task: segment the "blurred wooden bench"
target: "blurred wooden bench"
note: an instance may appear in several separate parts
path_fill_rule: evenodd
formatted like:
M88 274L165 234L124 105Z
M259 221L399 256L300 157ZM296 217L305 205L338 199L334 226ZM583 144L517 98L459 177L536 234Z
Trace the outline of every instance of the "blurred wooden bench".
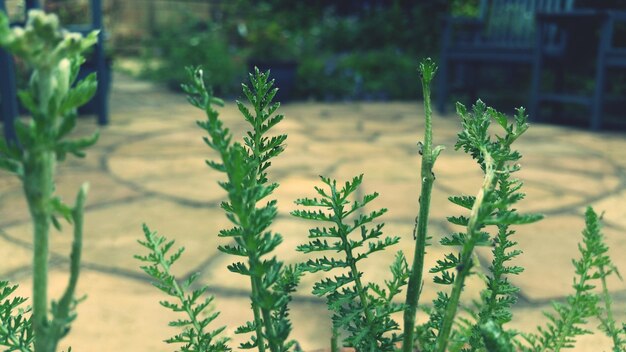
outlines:
M516 66L523 65L531 67L534 61L536 47L536 26L535 17L537 12L548 13L560 13L570 11L573 7L574 0L481 0L479 17L474 18L452 17L446 18L442 41L442 47L439 63L438 82L436 100L436 106L440 113L445 113L446 107L451 90L451 83L453 79L466 87L469 82L464 81L463 72L473 65L480 64L504 64ZM542 45L553 47L550 51L557 55L564 42L557 28L553 28ZM458 68L456 77L452 74L453 68Z
M98 123L102 125L108 124L108 99L111 77L110 64L105 60L104 43L104 37L101 0L90 0L91 22L85 25L70 25L66 27L68 30L85 35L93 30L99 29L100 33L96 45L81 68L78 78L83 77L92 72L96 72L98 80L98 88L94 97L82 112L97 115ZM0 93L0 112L2 118L5 137L9 140L15 140L13 121L17 118L19 109L18 104L14 62L12 56L4 50L0 49ZM31 9L40 8L39 0L25 0L25 12ZM0 11L7 12L4 0L0 0Z
M542 46L546 29L556 27L561 31L565 32L572 38L581 38L581 31L595 33L591 40L583 40L584 48L577 51L585 50L590 51L595 64L595 73L591 73L588 79L594 83L592 93L586 92L577 92L553 87L545 88L540 83L545 57L541 51L537 52L536 60L534 66L531 90L531 101L529 113L537 120L543 119L538 107L545 103L575 104L584 108L589 112L589 128L594 131L603 128L603 108L607 95L608 72L614 70L626 70L626 45L614 40L615 29L618 24L626 25L626 12L621 12L608 9L580 9L565 13L539 13L537 17L539 25L538 46ZM580 56L576 53L569 53L568 57Z

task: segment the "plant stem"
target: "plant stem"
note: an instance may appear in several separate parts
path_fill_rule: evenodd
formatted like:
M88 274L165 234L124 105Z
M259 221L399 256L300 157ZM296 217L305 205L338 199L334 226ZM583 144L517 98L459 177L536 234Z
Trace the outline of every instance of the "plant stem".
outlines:
M336 327L334 323L332 324L331 347L331 352L339 352L338 341L338 332Z
M178 283L176 279L171 276L171 272L170 263L165 257L165 253L161 251L158 246L153 247L158 256L158 262L161 267L166 275L172 278L172 284L171 284L174 289L174 294L179 300L184 310L191 322L197 334L194 336L196 340L190 343L196 346L201 346L201 339L203 335L203 328L197 318L197 314L194 313L191 304L187 304L186 301L187 299L183 290Z
M257 277L251 274L251 284L252 296L251 303L254 316L255 328L256 333L257 337L257 345L259 352L265 352L265 340L263 336L263 320L261 317L261 311L259 306L255 299L259 297L260 282ZM253 262L251 257L249 260L250 269L251 273L254 273Z
M373 318L370 311L367 297L361 281L359 273L356 267L356 264L351 251L348 241L346 237L345 242L346 246L347 260L350 264L351 273L355 280L355 284L358 292L359 293L359 297L363 306L366 319L368 325L371 325L373 321Z
M72 218L74 227L74 234L70 259L70 276L67 287L56 308L53 314L54 316L52 323L52 333L55 338L53 351L55 350L59 340L66 332L66 327L67 321L70 315L71 305L75 295L75 291L80 271L80 264L82 248L83 230L83 225L84 205L88 188L88 184L84 184L79 191L72 214ZM177 291L181 290L176 283Z
M408 283L406 301L405 300L406 307L404 313L404 323L403 352L411 352L413 347L415 328L415 322L420 295L422 287L422 281L427 233L428 220L432 189L435 178L432 171L435 157L432 150L432 114L430 92L430 82L433 75L421 73L421 78L424 100L425 122L425 130L423 148L421 152L423 156L421 166L421 194L419 200L419 215L416 221L416 227L414 231L416 242L414 249L414 258Z
M616 328L611 305L611 298L606 281L607 276L604 265L600 265L598 269L600 275L602 287L602 298L604 302L606 314L606 319L601 319L603 324L604 324L608 334L611 338L614 346L614 351L619 351L619 349L621 342L619 337L619 333Z
M268 342L269 348L271 352L280 352L279 348L276 341L276 334L272 322L271 311L265 308L261 308L261 312L263 317L263 320L268 338Z
M472 255L476 241L476 235L482 225L478 221L481 210L486 194L492 190L494 186L496 169L493 163L492 157L483 149L483 155L485 159L485 176L482 187L477 195L476 199L472 208L467 228L467 240L464 244L461 253L460 264L457 268L458 272L454 282L453 288L443 316L442 323L438 334L434 351L439 352L445 352L451 330L459 303L461 293L463 289L465 280L469 274L472 266Z
M360 278L359 272L356 266L356 262L352 254L352 249L350 246L349 240L347 238L347 234L343 225L340 220L337 224L340 230L340 234L342 234L342 241L344 244L344 250L346 253L346 260L349 264L350 268L350 272L355 281L355 285L363 308L368 328L369 328L373 325L374 319L371 312L370 312L368 299ZM368 351L375 351L377 347L373 341L371 346L370 344ZM359 350L356 345L354 349L358 352Z
M24 179L24 189L34 226L33 286L33 312L32 316L35 341L35 352L53 352L51 341L52 336L49 336L48 323L47 283L48 277L49 235L51 214L50 203L54 188L53 184L55 156L53 152L43 150L34 150L27 158L25 162Z

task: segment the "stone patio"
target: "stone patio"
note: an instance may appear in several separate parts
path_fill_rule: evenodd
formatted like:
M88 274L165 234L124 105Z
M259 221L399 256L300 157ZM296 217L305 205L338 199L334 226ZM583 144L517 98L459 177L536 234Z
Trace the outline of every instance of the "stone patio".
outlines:
M58 175L58 192L69 202L83 181L91 182L86 215L83 269L79 283L79 294L89 296L78 308L79 317L63 344L78 352L171 351L162 341L176 332L166 324L174 317L157 304L165 297L150 285L133 256L144 251L135 241L142 238L142 222L187 248L175 271L181 277L200 271L200 283L208 284L222 313L216 326L225 325L230 336L236 327L250 318L247 281L224 268L233 260L215 249L222 241L215 233L229 224L218 206L225 193L216 185L221 176L206 167L204 160L216 157L202 141L203 131L194 124L205 116L186 102L184 96L171 93L159 87L120 75L115 77L111 102L111 124L101 129L101 139L84 160L71 159L61 165ZM626 272L626 164L626 134L617 132L592 133L575 129L537 124L517 144L524 156L519 177L525 182L527 198L519 204L520 210L546 213L546 220L518 228L516 239L524 253L515 263L527 268L521 276L510 279L522 290L512 326L523 331L533 331L545 321L540 311L550 309L550 300L562 300L571 290L573 271L571 259L577 256L585 206L592 205L604 213L604 229L613 259L622 272ZM296 198L314 194L313 185L320 185L318 174L343 181L364 172L364 193L379 192L380 196L373 206L389 208L384 218L386 233L402 237L399 248L411 259L413 250L412 229L418 207L420 159L415 145L423 134L423 109L417 102L387 103L288 103L279 110L286 116L275 132L288 133L287 149L274 163L270 177L281 184L276 193L280 214L273 228L285 238L276 255L291 263L304 259L293 248L305 241L309 224L288 215ZM475 194L481 183L481 170L453 147L459 126L456 116L434 116L435 143L447 145L435 168L436 178L432 199L430 232L435 241L443 234L453 230L444 217L462 214L462 209L446 201L449 194ZM5 173L0 173L0 277L21 285L19 293L30 295L31 228L19 181ZM294 325L293 335L306 351L327 347L331 324L323 301L312 296L309 291L319 276L306 275L292 305ZM51 291L56 298L64 287L71 234L67 231L52 234ZM365 278L379 281L388 277L387 268L396 251L389 251L364 262ZM618 321L626 321L626 283L614 279L611 283ZM610 341L598 333L581 339L576 351L608 351ZM233 102L228 102L221 115L238 137L245 127ZM465 299L477 298L483 284L475 275L467 284ZM429 248L426 268L431 267L447 250L436 244ZM437 289L428 275L421 302L430 303ZM77 134L85 135L98 128L93 119L82 119ZM490 252L478 252L483 271L489 266Z

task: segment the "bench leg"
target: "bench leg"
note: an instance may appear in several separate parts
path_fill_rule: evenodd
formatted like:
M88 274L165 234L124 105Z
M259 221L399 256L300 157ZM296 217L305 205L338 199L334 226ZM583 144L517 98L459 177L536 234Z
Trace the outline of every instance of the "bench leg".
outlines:
M543 43L542 29L540 25L537 29L536 35L533 62L532 65L532 72L528 115L530 121L540 121L539 110L539 106L540 102L539 97L540 84L543 62L542 51Z
M590 129L596 131L602 129L602 116L603 98L605 85L606 71L605 53L609 48L611 44L612 30L613 25L609 19L603 23L600 34L600 40L596 65L596 77L594 93L591 105Z
M441 114L446 114L446 103L448 98L449 90L449 78L448 80L449 62L442 56L439 66L438 71L437 86L436 103L437 111Z
M14 126L14 122L18 115L15 73L14 68L14 64L12 56L0 48L0 76L4 78L0 82L0 96L2 109L0 111L2 115L4 133L6 140L15 142L16 138Z

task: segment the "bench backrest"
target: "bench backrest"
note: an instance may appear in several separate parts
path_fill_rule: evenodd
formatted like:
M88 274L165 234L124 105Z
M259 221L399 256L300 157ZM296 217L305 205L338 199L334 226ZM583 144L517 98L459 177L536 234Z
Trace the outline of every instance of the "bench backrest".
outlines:
M483 40L497 45L518 46L528 46L533 44L535 32L535 14L538 12L562 12L571 10L574 4L574 0L481 0L480 16L486 23Z

